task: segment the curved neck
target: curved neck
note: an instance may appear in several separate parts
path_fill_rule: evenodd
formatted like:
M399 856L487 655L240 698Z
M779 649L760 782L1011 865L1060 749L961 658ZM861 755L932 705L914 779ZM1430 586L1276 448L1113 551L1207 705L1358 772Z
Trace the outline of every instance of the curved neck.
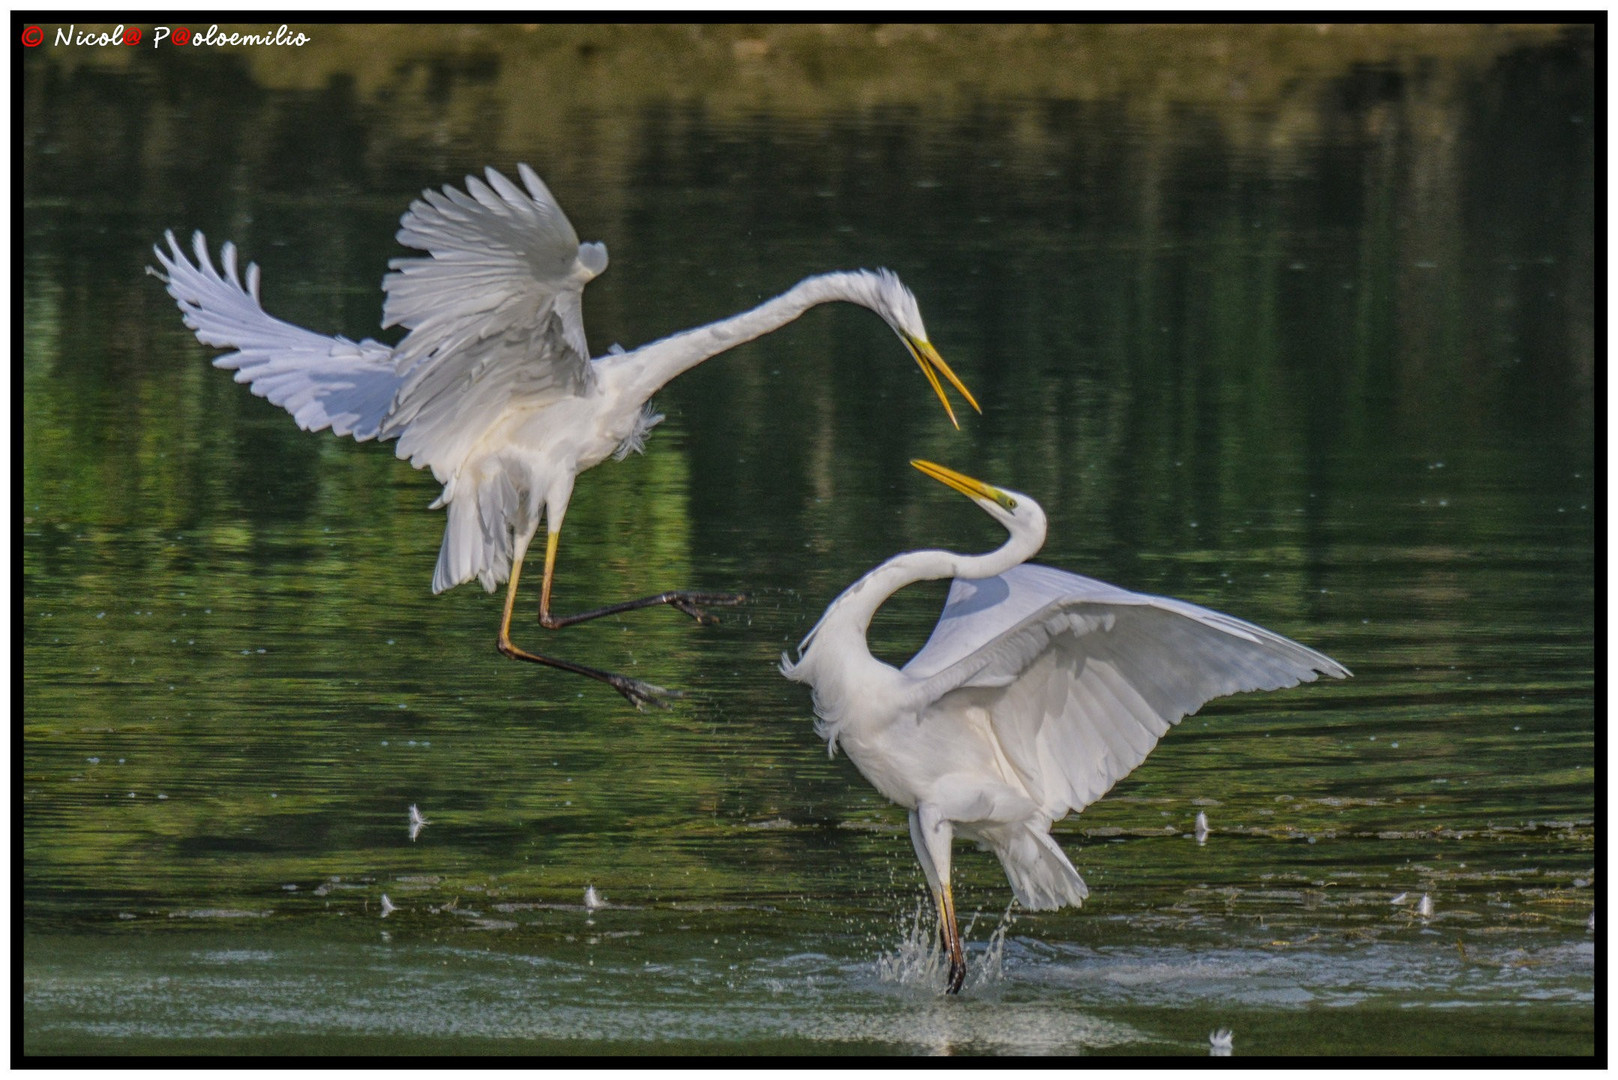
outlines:
M632 388L642 401L675 377L711 357L787 325L815 305L844 300L875 310L875 290L865 273L835 272L806 278L790 290L747 311L704 326L680 332L625 353L597 358L598 369L605 377L618 372L633 382Z
M837 598L806 640L810 640L822 627L834 624L842 631L856 633L863 639L871 620L881 605L902 588L922 581L955 578L977 579L991 577L1021 564L1038 551L1046 537L1043 524L1036 528L1013 533L1001 547L984 554L966 555L939 549L912 551L890 558L859 579Z

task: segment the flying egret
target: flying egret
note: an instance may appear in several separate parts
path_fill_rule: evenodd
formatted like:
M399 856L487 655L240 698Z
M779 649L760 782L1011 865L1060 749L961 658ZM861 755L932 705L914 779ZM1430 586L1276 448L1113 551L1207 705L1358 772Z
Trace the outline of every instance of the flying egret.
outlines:
M509 631L523 559L543 517L547 532L538 621L549 630L611 614L667 603L700 622L713 620L698 606L739 603L739 595L671 591L571 615L555 615L550 608L558 537L576 477L585 469L641 449L649 430L662 419L647 402L668 381L703 360L781 327L816 305L841 300L871 308L896 332L955 422L940 374L977 410L975 400L930 344L914 297L889 270L837 272L808 277L782 295L741 314L627 351L617 348L591 359L581 316L582 289L608 265L605 246L582 243L546 186L526 164L517 167L526 192L489 167L486 183L468 175L465 189L426 190L402 217L397 241L429 256L393 259L384 281L383 326L408 330L397 346L329 337L271 318L260 305L258 266L249 262L243 285L233 243L222 245L223 274L214 268L203 233L194 234L194 264L169 231L166 250L154 247L167 288L201 343L235 350L213 360L260 395L290 411L301 428L367 440L398 440L397 456L430 468L444 489L431 508L445 507L448 521L432 584L435 594L476 578L491 592L508 583L496 647L504 654L607 682L638 707L677 693L635 679L523 650L512 644Z
M966 966L950 888L951 845L957 832L997 854L1019 903L1035 911L1079 904L1089 890L1049 832L1054 821L1088 806L1140 763L1168 728L1213 698L1242 691L1289 687L1324 674L1343 679L1351 673L1328 657L1257 626L1183 601L1137 593L1053 568L1024 562L1041 549L1047 520L1040 505L1024 494L999 489L929 461L912 461L916 468L968 496L1006 528L1010 539L994 552L971 556L939 550L913 551L890 558L843 591L801 643L797 663L782 655L783 675L812 687L817 731L834 753L838 745L877 791L908 810L912 844L936 904L941 938L950 961L948 991L959 992ZM865 633L876 610L899 589L918 581L954 578L943 612L927 643L901 670L871 655Z

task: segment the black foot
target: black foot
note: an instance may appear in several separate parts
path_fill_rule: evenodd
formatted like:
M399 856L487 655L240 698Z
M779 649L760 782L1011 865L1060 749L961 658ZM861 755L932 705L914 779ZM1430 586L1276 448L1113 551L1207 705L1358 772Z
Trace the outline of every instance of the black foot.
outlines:
M684 692L665 688L639 680L616 674L609 674L605 681L624 696L638 710L643 710L647 704L666 709L670 707L670 701L685 697Z
M715 593L682 593L669 601L670 605L687 614L700 624L707 625L717 624L720 620L716 617L706 612L698 605L717 606L736 606L744 603L750 598L745 594Z

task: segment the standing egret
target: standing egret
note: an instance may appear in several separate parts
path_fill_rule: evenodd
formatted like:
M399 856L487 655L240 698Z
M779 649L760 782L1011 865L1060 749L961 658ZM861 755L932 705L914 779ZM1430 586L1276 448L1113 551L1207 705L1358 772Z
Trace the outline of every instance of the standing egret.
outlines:
M167 232L168 251L154 247L168 290L201 343L236 350L213 360L258 394L288 410L305 431L325 430L361 441L398 439L397 456L430 468L444 489L431 508L446 507L448 521L432 585L435 594L477 577L489 592L509 583L496 646L504 655L574 672L609 684L638 706L676 693L632 678L525 651L512 644L509 631L523 559L543 517L547 537L538 622L553 629L610 614L667 603L697 620L712 621L699 605L739 603L740 596L673 591L567 616L549 610L558 538L576 476L585 469L641 449L648 431L662 418L647 403L665 383L703 360L781 327L816 305L841 300L871 308L896 332L955 421L938 375L948 380L976 410L975 400L930 344L914 296L887 270L816 275L749 311L630 350L590 358L581 315L582 289L608 265L605 246L581 242L546 186L526 164L517 166L525 192L491 167L459 189L426 190L402 217L397 241L429 256L393 259L384 281L383 327L404 326L408 332L396 346L322 335L270 317L260 305L258 267L249 262L243 285L233 243L222 246L223 274L214 268L203 234L194 234L195 265Z
M1138 765L1168 728L1213 698L1242 691L1289 687L1324 674L1343 679L1351 673L1330 658L1259 627L1183 601L1143 594L1026 561L1044 544L1047 517L1029 496L993 487L931 462L913 461L914 467L970 497L1009 531L1009 541L991 553L970 556L941 550L912 551L889 559L843 591L801 643L796 664L783 654L782 674L812 687L817 732L834 753L838 744L877 791L908 810L911 839L938 910L940 935L950 962L948 991L958 993L966 970L950 886L951 846L956 832L995 852L1021 905L1037 911L1079 904L1089 890L1050 834L1052 823L1089 805ZM926 645L900 670L873 657L866 643L867 627L878 608L899 589L918 581L954 578L944 610Z

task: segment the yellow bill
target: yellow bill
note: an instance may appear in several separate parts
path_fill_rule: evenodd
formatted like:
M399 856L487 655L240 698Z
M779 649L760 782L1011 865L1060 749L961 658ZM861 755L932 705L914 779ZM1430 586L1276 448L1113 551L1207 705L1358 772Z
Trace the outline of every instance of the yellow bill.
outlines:
M911 464L925 474L970 497L992 501L1009 510L1017 506L1016 500L1001 490L941 465L921 459L912 459Z
M943 404L953 424L959 429L958 421L937 375L941 373L974 409L981 415L982 410L970 392L928 341L902 336L902 340Z

